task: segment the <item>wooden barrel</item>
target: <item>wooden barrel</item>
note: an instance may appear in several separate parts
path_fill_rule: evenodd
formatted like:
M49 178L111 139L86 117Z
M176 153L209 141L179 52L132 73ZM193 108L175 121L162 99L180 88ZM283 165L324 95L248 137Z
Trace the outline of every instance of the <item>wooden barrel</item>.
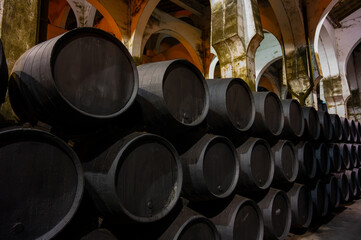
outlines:
M356 145L349 143L351 144L346 144L349 152L350 160L350 169L355 168L353 167L358 167L359 165L357 152Z
M361 192L361 168L354 168L353 171L355 172L356 178L357 182L356 180L357 186L357 196L360 196Z
M206 119L208 124L214 132L230 135L234 135L234 134L248 131L251 127L255 118L255 105L252 93L247 84L241 78L229 78L225 79L207 79L207 83L208 85L210 98L209 105L209 111Z
M0 40L0 105L5 102L5 98L7 90L9 74L8 72L8 68L4 52L3 45L1 39Z
M315 177L317 169L317 161L315 156L313 147L310 142L305 141L298 143L295 147L295 149L297 154L297 158L299 165L299 169L298 173L297 180L302 182L309 179L313 179Z
M84 183L83 173L80 162L77 156L68 145L52 134L39 130L27 128L14 128L0 131L0 152L2 160L0 162L0 187L2 191L0 198L0 210L1 214L0 223L0 239L51 239L64 229L75 214L78 208L83 193Z
M217 229L220 234L221 238L225 240L227 239L262 240L264 235L264 226L262 214L259 208L256 203L252 200L243 197L238 195L235 195L231 202L224 208L224 210L217 215L211 218L211 221L216 225Z
M329 203L327 191L325 182L319 179L317 181L310 186L311 190L311 194L313 203L314 215L318 217L323 217L327 215L328 211Z
M277 183L294 182L298 174L299 166L294 145L290 141L286 140L280 140L272 147L272 151L274 158L275 166L275 170L274 174L273 183Z
M351 163L349 150L347 144L343 143L341 143L339 144L341 159L342 159L341 164L342 162L342 169L350 169L351 167Z
M355 143L359 142L360 138L360 136L359 136L355 122L353 119L348 119L350 128L351 140L351 142Z
M361 138L361 123L358 121L355 122L356 126L356 127L358 134L360 137ZM361 140L360 138L360 142L359 142L360 144Z
M78 28L39 44L24 53L15 64L9 83L9 93L12 107L17 115L24 121L29 121L33 122L39 120L54 126L78 127L101 124L106 120L114 118L129 108L136 96L138 88L138 75L135 63L125 46L115 37L104 31L94 28Z
M306 228L310 225L312 218L313 209L311 193L308 187L305 185L294 183L294 184L291 189L287 192L287 194L290 200L292 215L292 228Z
M243 144L237 148L237 152L239 156L240 162L240 173L236 191L240 193L250 191L269 188L272 182L274 174L274 162L269 144L265 140L251 137Z
M351 198L356 197L357 197L358 189L356 175L354 171L350 170L346 170L345 173L346 176L349 184L349 186Z
M349 201L351 197L349 183L347 177L344 172L339 172L341 173L332 173L332 175L336 178L338 182L338 186L340 193L341 201L344 202L344 203Z
M333 127L333 141L335 141L337 142L342 140L342 134L343 130L340 118L337 114L329 114L330 116Z
M303 113L303 117L305 121L304 139L309 140L317 140L319 139L321 130L319 118L316 110L312 107L308 107L302 106Z
M303 114L302 109L298 101L293 99L284 99L286 100L281 100L284 116L284 127L281 136L287 138L298 138L302 136L304 132L304 127Z
M143 114L143 118L146 124L160 131L181 131L186 128L198 125L205 119L209 108L209 93L207 85L203 76L199 70L192 64L186 60L177 59L174 60L150 63L141 65L137 67L139 74L139 88L137 100L141 107Z
M325 185L326 183L326 189L328 196L329 201L329 205L330 209L334 209L338 208L339 205L341 200L341 193L338 184L338 180L332 175L328 176L326 179Z
M84 160L83 166L85 172L86 186L92 196L95 206L104 218L114 219L114 221L125 222L133 221L140 222L152 222L160 219L169 213L174 206L178 199L182 188L182 174L181 165L178 154L172 145L165 139L156 135L145 133L132 133L118 141L98 156L91 160Z
M355 144L357 157L359 158L357 158L358 164L360 167L361 165L361 144Z
M345 142L349 142L351 141L351 137L349 121L346 118L340 117L342 128L342 141Z
M329 153L328 156L329 156L330 168L332 172L339 172L341 169L342 165L339 145L334 143L332 143L328 144Z
M316 160L318 165L317 168L319 173L325 175L329 174L330 172L330 163L328 155L329 151L326 144L324 143L319 143L315 150Z
M262 137L273 137L278 136L281 134L284 124L283 108L281 102L276 94L272 92L253 92L253 98L254 96L256 114L254 123L252 127L252 134Z
M100 228L102 229L97 229L91 232L85 236L80 239L81 240L118 240L111 232L106 229Z
M333 135L333 127L331 119L327 111L317 111L318 116L319 118L321 130L320 133L320 138L324 140L325 141L329 141L332 139Z
M183 176L183 192L185 197L193 201L204 201L221 198L224 198L230 195L236 187L239 176L239 159L235 148L231 141L224 137L210 134L206 134L194 145L186 152L181 157Z
M262 200L257 203L260 208L263 216L264 222L264 227L265 225L264 231L265 239L285 239L288 234L290 230L292 218L291 213L291 208L290 201L286 193L281 190L270 188L270 189L266 196Z

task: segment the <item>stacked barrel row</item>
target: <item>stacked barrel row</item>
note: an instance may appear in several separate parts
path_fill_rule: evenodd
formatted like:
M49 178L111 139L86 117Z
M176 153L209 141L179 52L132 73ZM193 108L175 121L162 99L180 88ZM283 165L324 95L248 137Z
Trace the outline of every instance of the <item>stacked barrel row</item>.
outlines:
M281 100L272 92L252 93L244 81L236 78L206 80L195 66L184 60L175 60L146 64L136 67L128 51L116 38L98 29L79 28L31 48L16 62L9 81L9 95L13 109L21 121L29 123L31 127L12 126L0 132L1 145L0 182L4 194L0 197L0 239L11 239L184 239L284 239L291 228L308 228L313 217L323 216L330 211L339 193L347 190L358 176L360 137L356 123L312 108L301 107L296 100Z

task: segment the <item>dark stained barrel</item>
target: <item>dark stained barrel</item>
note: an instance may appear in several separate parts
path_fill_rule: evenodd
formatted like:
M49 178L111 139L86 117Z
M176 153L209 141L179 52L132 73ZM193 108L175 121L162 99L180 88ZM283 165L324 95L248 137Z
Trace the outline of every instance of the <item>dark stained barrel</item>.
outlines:
M193 201L203 201L221 198L224 198L230 195L236 187L239 175L239 159L235 148L231 141L224 137L210 134L206 134L194 145L186 152L181 157L183 176L183 188L182 190L185 195L185 197Z
M337 114L330 114L329 113L330 117L333 127L333 140L337 142L342 140L342 134L343 130L340 118Z
M329 115L327 111L317 111L320 123L321 130L320 133L320 138L324 140L325 141L329 141L332 139L333 133L333 127L330 116Z
M299 166L294 145L290 141L286 140L280 140L272 147L273 157L274 155L275 169L273 183L277 183L294 182L298 174Z
M313 203L313 207L315 216L322 217L326 216L328 212L329 203L327 191L325 182L319 179L310 187L311 189L311 194Z
M305 127L304 134L304 138L308 140L318 140L320 136L321 129L317 111L312 107L308 107L302 106L303 113L303 117L305 121Z
M353 171L355 172L357 185L357 196L360 196L361 192L361 168L354 168Z
M290 200L292 215L292 227L295 228L306 228L310 225L312 218L313 209L311 193L308 187L305 185L294 183L294 184L291 189L287 192L287 194Z
M219 240L221 239L217 230L214 224L208 219L202 216L188 208L184 207L180 213L167 229L157 240L188 240L192 239L207 240Z
M361 123L358 121L355 122L357 131L360 137L361 137ZM361 142L361 138L360 140L359 144Z
M237 153L239 154L240 164L240 173L238 183L236 189L237 192L244 192L257 190L262 189L267 189L271 184L273 179L274 173L274 162L269 144L265 140L257 138L249 138L246 142L237 148Z
M280 100L276 94L272 92L253 92L253 95L255 103L256 114L254 123L252 127L252 132L256 135L262 137L272 137L279 136L283 130L284 122L283 110L282 105Z
M318 172L324 175L326 175L330 173L330 160L328 155L329 153L329 151L326 144L324 143L319 143L315 150L316 159L318 166L317 165Z
M354 144L346 144L349 152L351 169L355 167L358 167L359 165L357 152L356 145Z
M349 121L345 118L344 117L340 117L342 128L343 129L342 136L342 141L345 142L349 142L351 141L351 137Z
M207 83L209 90L210 99L209 104L209 111L206 119L209 126L211 127L212 131L219 132L223 134L232 135L236 133L245 132L251 128L255 118L255 106L253 96L247 84L241 78L229 78L225 79L207 79Z
M359 136L355 122L353 119L349 119L348 121L349 121L350 130L351 138L351 142L355 143L359 142L360 138L360 136Z
M361 144L355 144L357 157L358 157L358 165L361 166Z
M1 39L0 40L0 105L5 102L5 98L8 84L8 76L9 78L8 68L4 52L3 45Z
M341 201L344 202L344 203L349 201L351 197L350 189L349 184L347 177L344 172L340 172L342 173L332 173L333 176L335 176L338 182L338 186L340 193Z
M299 165L299 169L298 173L297 180L302 182L309 179L313 179L315 177L317 169L317 161L314 153L314 149L310 142L306 141L305 141L298 143L295 147L296 152L297 154L297 158Z
M156 135L145 133L132 133L113 144L113 145L93 159L88 161L83 164L87 186L97 209L104 218L114 219L114 221L125 222L133 221L140 222L152 222L160 219L168 214L178 200L182 186L182 172L181 165L178 154L172 145L165 139Z
M343 143L340 143L339 145L341 158L342 160L342 169L350 169L351 167L351 162L350 158L351 158L347 144Z
M227 240L227 239L262 240L264 235L264 226L262 214L257 204L252 200L245 198L241 196L235 195L231 202L224 208L224 210L217 215L211 218L211 221L215 224L222 239Z
M0 210L1 214L0 223L0 239L50 239L57 235L69 222L76 213L82 197L84 186L84 177L80 162L77 156L68 145L53 135L43 131L27 128L14 128L0 131L0 152L1 156L0 167L0 187L2 190L0 197Z
M304 127L303 114L302 109L298 101L293 99L284 99L286 100L281 100L284 116L284 127L281 136L287 138L297 138L302 136L304 132Z
M9 85L9 93L12 106L16 114L24 121L34 121L39 120L54 126L77 127L102 124L107 120L118 116L129 108L136 96L138 88L138 75L135 63L125 46L115 37L104 31L94 28L78 28L64 34L37 45L23 54L15 64Z
M338 172L340 171L342 166L342 162L341 158L339 145L334 143L329 143L331 144L328 144L329 153L328 155L331 166L331 172Z
M349 186L351 198L357 196L358 188L357 184L356 173L354 171L350 170L346 170L345 173L346 176L349 184Z
M265 228L264 231L265 239L285 239L288 234L290 230L292 218L291 211L291 206L290 201L286 193L281 190L270 188L270 189L266 196L262 200L257 203L260 208L264 219L264 224Z
M207 85L203 76L199 70L192 64L185 60L177 59L174 60L150 63L141 65L137 67L139 74L139 88L137 100L141 107L145 124L149 125L155 128L162 128L159 130L177 131L181 131L187 127L199 125L206 117L209 107L209 93Z
M330 209L334 209L338 208L339 205L341 200L341 193L338 184L338 180L332 175L331 175L326 178L326 182L325 183L329 201L329 205Z
M80 239L81 240L118 240L111 232L106 229L96 229Z

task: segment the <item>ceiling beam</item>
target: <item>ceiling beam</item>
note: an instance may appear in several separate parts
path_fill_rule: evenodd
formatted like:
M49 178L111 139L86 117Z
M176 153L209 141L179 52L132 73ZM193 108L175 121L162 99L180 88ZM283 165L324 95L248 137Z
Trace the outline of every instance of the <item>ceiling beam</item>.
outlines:
M201 16L203 15L203 11L205 7L201 4L196 1L197 0L170 0L170 1L179 6L191 12L196 15Z

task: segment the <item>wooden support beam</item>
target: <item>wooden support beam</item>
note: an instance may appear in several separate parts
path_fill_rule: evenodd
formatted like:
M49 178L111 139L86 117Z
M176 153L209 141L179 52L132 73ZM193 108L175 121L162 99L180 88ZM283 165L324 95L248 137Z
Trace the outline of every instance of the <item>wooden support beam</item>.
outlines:
M203 15L203 11L205 7L201 4L194 0L170 0L170 1L179 6L191 12L196 15L201 16Z

